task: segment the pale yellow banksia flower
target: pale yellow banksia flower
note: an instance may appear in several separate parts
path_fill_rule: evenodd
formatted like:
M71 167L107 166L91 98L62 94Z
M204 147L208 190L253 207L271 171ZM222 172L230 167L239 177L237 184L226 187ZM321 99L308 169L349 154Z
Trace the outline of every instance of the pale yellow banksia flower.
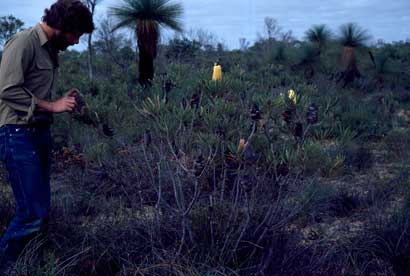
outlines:
M221 65L217 65L215 62L213 69L213 73L212 78L213 81L217 81L222 79L222 70Z
M240 139L238 147L238 151L240 151L244 150L247 145L247 143L245 139Z
M297 102L297 97L295 91L292 89L291 88L288 92L288 97L295 105Z

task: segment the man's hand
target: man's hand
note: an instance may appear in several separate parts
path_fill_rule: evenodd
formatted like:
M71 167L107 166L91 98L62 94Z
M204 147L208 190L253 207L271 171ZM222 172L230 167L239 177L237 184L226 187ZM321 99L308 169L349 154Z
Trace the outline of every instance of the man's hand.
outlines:
M39 111L51 112L54 113L71 112L73 111L76 105L75 94L79 93L79 89L74 88L69 91L61 98L53 102L50 102L38 99L37 105Z
M74 87L73 89L69 90L63 97L56 101L52 103L53 105L53 113L69 112L73 111L76 105L75 95L80 91Z
M70 89L65 95L66 96L74 97L81 92L78 90L80 89L74 88Z

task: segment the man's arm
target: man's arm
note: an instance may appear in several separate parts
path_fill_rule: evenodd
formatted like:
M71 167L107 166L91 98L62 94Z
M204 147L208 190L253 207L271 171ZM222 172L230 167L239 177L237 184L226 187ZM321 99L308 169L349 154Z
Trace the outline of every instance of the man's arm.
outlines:
M3 54L0 67L0 99L14 110L27 113L27 116L23 119L29 121L32 116L36 106L37 99L29 90L24 87L24 74L28 69L33 59L34 53L34 47L26 37L17 35L7 42L4 48Z
M67 111L70 112L75 108L76 104L75 98L75 94L80 92L76 89L71 89L70 91L66 93L63 97L56 101L52 102L47 101L39 99L37 99L36 110L44 112L59 113Z
M76 89L71 89L68 93L58 100L53 102L49 102L35 97L28 89L24 87L24 74L28 69L33 58L34 54L34 49L30 42L20 37L15 37L6 45L4 50L0 68L0 99L14 110L28 113L24 120L29 121L35 111L58 113L68 111L72 111L75 107L75 100L74 95L79 91Z

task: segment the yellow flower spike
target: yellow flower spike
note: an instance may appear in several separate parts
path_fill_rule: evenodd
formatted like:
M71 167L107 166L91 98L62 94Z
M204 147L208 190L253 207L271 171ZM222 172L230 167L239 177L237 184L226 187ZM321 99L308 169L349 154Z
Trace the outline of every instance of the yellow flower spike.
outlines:
M295 105L297 102L297 97L295 91L292 89L291 88L288 92L288 97Z
M240 139L238 147L238 152L239 152L245 149L245 148L247 144L248 143L244 140L246 139Z
M222 79L222 70L221 65L219 65L216 63L215 63L213 68L213 72L212 79L214 81L218 81Z

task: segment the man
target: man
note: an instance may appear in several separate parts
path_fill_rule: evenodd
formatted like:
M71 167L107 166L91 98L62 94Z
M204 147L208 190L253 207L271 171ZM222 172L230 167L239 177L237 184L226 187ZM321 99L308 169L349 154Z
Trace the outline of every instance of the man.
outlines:
M78 44L82 34L92 32L94 28L90 11L79 0L58 0L50 8L45 10L42 22L27 30L18 33L5 44L0 69L0 157L3 161L9 174L9 179L16 202L16 213L3 236L0 243L0 274L14 264L29 241L45 231L50 204L50 169L51 147L50 125L53 121L51 113L71 112L76 106L75 95L79 91L73 88L61 98L55 101L51 100L56 84L58 64L58 52L66 50L68 46Z

